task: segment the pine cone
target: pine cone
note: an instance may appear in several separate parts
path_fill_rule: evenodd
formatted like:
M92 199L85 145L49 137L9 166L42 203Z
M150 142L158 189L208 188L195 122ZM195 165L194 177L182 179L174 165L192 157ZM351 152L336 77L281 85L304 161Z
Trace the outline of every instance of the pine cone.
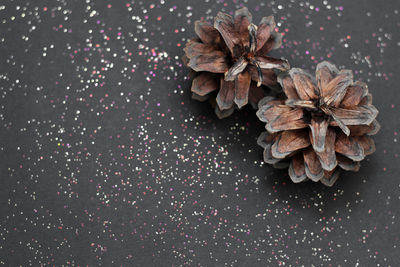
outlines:
M360 161L375 151L375 144L370 136L376 134L380 127L375 119L378 113L377 109L372 105L372 96L368 92L367 85L358 81L354 83L352 71L348 70L339 70L331 63L325 61L317 64L316 75L316 81L312 76L301 69L293 68L287 73L279 74L278 81L282 87L287 99L283 100L266 97L259 102L259 108L257 115L261 121L266 122L267 131L260 135L258 142L264 149L264 161L268 163L281 166L289 163L289 175L293 182L297 183L309 179L315 182L319 181L328 186L332 186L339 176L340 168L349 171L359 171Z
M264 94L261 88L256 88L262 85L271 86L277 85L277 79L274 69L287 70L289 66L287 60L276 59L266 55L271 50L281 46L281 34L275 31L275 22L272 16L263 18L258 27L252 23L252 16L246 7L236 11L234 18L227 14L219 12L214 21L214 26L205 21L195 21L195 31L199 38L189 41L186 45L185 50L184 63L196 72L196 76L193 81L191 90L195 99L203 100L214 91L218 92L216 99L217 106L216 110L218 117L225 117L233 112L234 102L240 108L247 104L249 100L259 101L259 96Z

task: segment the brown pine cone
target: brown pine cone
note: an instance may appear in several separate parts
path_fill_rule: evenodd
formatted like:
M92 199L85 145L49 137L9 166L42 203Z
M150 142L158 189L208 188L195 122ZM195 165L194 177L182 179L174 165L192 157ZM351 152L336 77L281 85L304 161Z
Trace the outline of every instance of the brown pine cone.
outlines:
M256 88L262 85L273 87L277 85L277 79L274 69L286 70L290 67L286 60L277 59L267 56L270 50L280 47L281 43L281 34L275 31L275 22L272 16L263 18L258 27L252 23L252 16L245 7L236 11L234 18L227 14L219 12L214 21L214 26L205 21L195 21L195 31L199 38L189 41L186 45L185 50L184 63L197 73L193 81L191 90L195 99L204 100L214 91L218 92L216 99L216 112L219 117L229 116L233 112L234 102L240 108L247 104L249 100L257 103L264 94L262 88Z
M258 142L264 149L264 161L268 163L281 166L289 163L289 175L294 183L310 179L315 182L319 181L328 186L332 186L338 177L340 168L349 171L359 171L360 161L375 151L375 144L370 136L376 134L380 127L376 119L378 111L372 104L372 97L368 90L367 85L358 81L354 83L352 71L348 70L339 70L331 63L325 61L317 64L316 79L302 69L294 68L287 73L279 74L278 81L282 87L287 99L283 100L266 97L259 102L259 108L257 115L261 121L266 122L267 131L260 135Z

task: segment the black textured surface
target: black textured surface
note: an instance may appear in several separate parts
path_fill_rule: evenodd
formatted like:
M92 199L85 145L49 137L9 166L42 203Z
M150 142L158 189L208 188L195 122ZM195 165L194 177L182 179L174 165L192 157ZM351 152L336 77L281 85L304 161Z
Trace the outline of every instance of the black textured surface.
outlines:
M285 171L278 171L262 163L262 150L255 142L263 127L249 107L220 122L208 103L200 103L190 99L190 82L185 78L188 71L180 62L185 42L194 36L193 22L202 17L215 16L220 9L231 13L242 5L243 1L60 1L4 1L0 3L0 170L0 263L8 266L71 265L175 266L186 265L217 266L301 266L399 266L399 218L400 192L398 151L399 113L399 1L280 1L272 2L248 1L247 6L257 22L263 16L274 14L281 32L285 32L283 47L273 54L287 58L293 66L312 70L318 61L330 60L339 67L353 69L356 79L367 82L374 97L374 104L380 111L381 132L375 137L377 152L366 159L358 173L344 173L333 188L313 183L292 184Z

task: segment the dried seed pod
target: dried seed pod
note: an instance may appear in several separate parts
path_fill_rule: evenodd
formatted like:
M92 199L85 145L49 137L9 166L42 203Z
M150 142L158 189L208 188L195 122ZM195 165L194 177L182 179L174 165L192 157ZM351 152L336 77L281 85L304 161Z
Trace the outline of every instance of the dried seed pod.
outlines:
M203 100L214 93L216 97L216 114L221 118L231 115L235 106L239 108L243 107L249 102L256 106L258 102L265 94L266 87L277 87L277 77L275 69L282 70L290 69L287 60L276 59L266 55L271 50L281 46L281 35L275 29L276 25L272 16L263 18L258 26L252 24L252 16L245 7L236 11L234 17L221 12L215 17L213 25L205 21L195 21L195 31L198 38L189 41L184 49L185 53L183 60L186 65L196 72L196 76L193 81L191 90L195 99Z
M258 142L264 149L264 162L275 164L281 161L290 161L289 170L289 177L296 183L309 179L315 182L319 181L328 186L332 186L339 176L340 169L351 171L359 171L360 161L375 151L374 142L370 136L376 134L380 127L376 119L378 112L371 102L372 98L365 83L353 82L353 73L349 70L339 70L331 63L325 61L318 64L316 70L316 79L308 73L301 69L293 68L287 73L281 73L278 78L287 99L281 100L270 97L261 100L257 114L260 120L266 123L267 132L261 134Z

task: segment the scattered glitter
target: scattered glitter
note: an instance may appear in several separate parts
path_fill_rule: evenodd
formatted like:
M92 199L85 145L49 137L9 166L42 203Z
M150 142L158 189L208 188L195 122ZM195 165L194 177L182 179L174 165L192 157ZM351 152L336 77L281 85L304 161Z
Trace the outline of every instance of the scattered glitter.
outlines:
M2 178L0 237L0 263L9 266L117 265L128 266L190 265L197 266L371 266L398 266L399 238L399 143L396 139L400 130L397 115L399 104L396 59L400 48L398 7L378 1L351 1L325 0L314 3L302 1L212 1L208 0L192 1L75 1L3 1L0 5L1 28L0 117L0 147ZM262 163L262 150L255 142L263 127L250 107L219 122L207 104L190 100L188 70L181 62L182 47L194 33L194 20L211 19L220 10L230 13L246 4L258 22L264 14L274 14L277 25L284 34L282 49L274 51L274 55L287 58L293 66L307 69L326 58L339 66L355 70L357 77L367 82L381 113L379 119L383 128L376 137L377 152L368 159L359 173L344 174L333 188L308 183L292 184L286 174Z

